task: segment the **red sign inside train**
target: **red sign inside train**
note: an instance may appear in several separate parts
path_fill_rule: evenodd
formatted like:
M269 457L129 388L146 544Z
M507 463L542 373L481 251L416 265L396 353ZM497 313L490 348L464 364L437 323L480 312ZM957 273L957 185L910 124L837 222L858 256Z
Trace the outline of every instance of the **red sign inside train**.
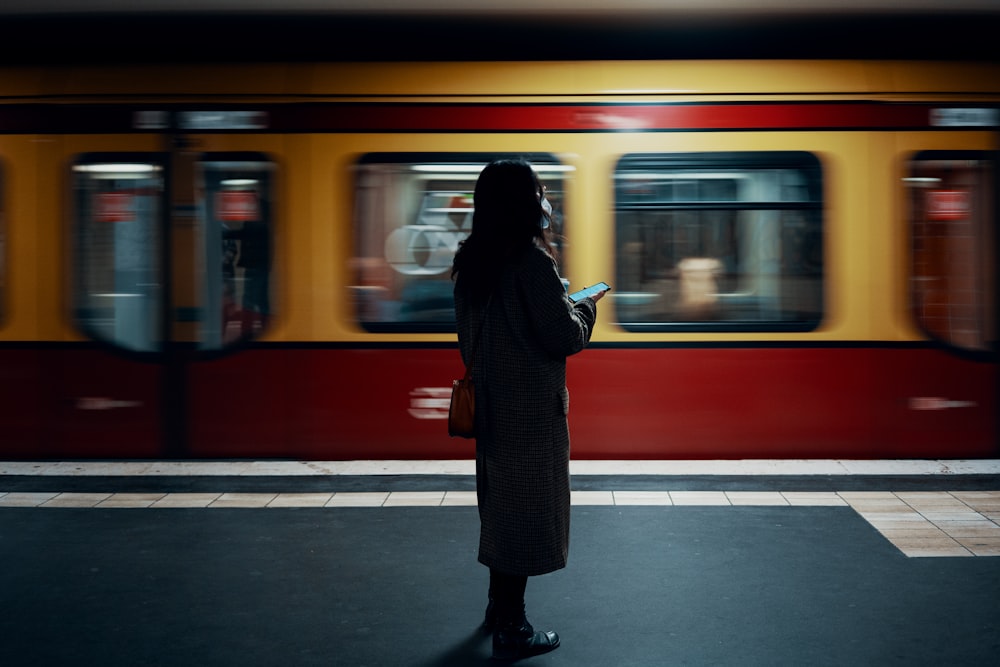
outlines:
M135 217L132 195L123 193L97 193L94 200L94 219L99 222L119 222L132 221Z
M930 190L927 194L927 219L934 221L951 221L968 219L970 210L970 194L968 190Z
M243 221L253 221L259 219L259 210L257 193L252 191L224 191L217 194L216 208L219 220L236 222Z

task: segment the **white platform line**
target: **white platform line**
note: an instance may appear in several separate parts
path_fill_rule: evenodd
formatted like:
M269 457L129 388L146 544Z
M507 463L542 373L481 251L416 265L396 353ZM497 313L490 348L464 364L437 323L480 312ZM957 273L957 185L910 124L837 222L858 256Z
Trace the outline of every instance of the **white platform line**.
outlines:
M118 461L0 462L0 475L41 476L286 476L448 475L471 476L475 474L475 462L470 459L450 460L258 461ZM1000 475L1000 459L952 460L870 460L814 459L786 460L746 459L742 460L643 460L639 461L591 460L572 460L570 466L572 475L655 475L660 476L719 475L767 475L772 476L805 475L844 476L853 475Z

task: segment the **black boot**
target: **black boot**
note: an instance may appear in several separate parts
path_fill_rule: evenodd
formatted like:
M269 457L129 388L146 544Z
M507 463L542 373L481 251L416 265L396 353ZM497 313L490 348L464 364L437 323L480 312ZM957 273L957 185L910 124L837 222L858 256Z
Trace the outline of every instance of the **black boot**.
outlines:
M493 638L493 651L492 655L494 659L511 661L547 653L558 647L560 642L558 635L551 631L545 632L535 631L522 612L518 618L502 620L495 630Z

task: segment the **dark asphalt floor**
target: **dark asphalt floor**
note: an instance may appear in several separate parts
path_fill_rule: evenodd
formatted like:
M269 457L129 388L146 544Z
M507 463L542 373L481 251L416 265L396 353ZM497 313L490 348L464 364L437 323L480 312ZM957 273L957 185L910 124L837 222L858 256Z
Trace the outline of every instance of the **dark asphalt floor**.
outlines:
M476 562L478 519L475 507L385 507L381 508L223 509L94 509L0 508L0 665L14 667L70 665L195 667L236 666L462 667L491 664L489 636L479 630L486 599L487 570ZM629 507L573 506L570 564L564 571L528 580L528 616L538 629L555 629L563 639L560 649L520 664L555 667L624 666L994 666L1000 663L1000 558L907 558L850 507Z

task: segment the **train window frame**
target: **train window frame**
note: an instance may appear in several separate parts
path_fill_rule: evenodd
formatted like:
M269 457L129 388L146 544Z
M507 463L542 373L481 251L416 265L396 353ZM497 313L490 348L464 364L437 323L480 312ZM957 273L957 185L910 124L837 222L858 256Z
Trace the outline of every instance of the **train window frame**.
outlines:
M130 153L83 153L74 157L69 166L71 238L72 283L70 290L72 322L79 332L88 338L128 354L144 356L161 354L168 337L165 304L170 295L163 282L168 250L166 235L167 195L169 165L165 154L140 152ZM112 272L113 290L106 292L86 291L93 279L90 269L97 261L90 261L88 235L91 218L84 212L95 210L101 219L96 221L103 225L138 221L124 217L137 209L132 201L119 197L106 197L103 203L90 199L81 184L86 180L83 174L94 174L92 181L107 180L136 181L142 180L144 174L150 174L150 194L146 195L155 208L149 213L148 228L121 240L124 245L130 244L141 251L143 244L153 245L152 251L132 261L141 267L143 259L151 260L151 265L132 269L130 273L141 273L144 281L123 288L138 291L118 292L120 271L115 267ZM134 308L123 308L135 323L147 319L153 321L142 328L118 325L118 303L131 306L138 302L144 312L136 313ZM97 314L110 310L90 303L93 298L111 298L112 334L107 333L108 325L97 325ZM111 244L117 262L117 237ZM120 195L115 188L98 194ZM117 333L120 328L129 331L127 335ZM145 333L141 337L134 335L137 330Z
M996 302L1000 284L996 262L1000 254L1000 235L995 226L1000 207L1000 151L985 150L926 150L914 152L905 160L901 185L905 202L909 260L909 312L913 323L927 338L955 353L975 359L995 360L1000 352L1000 310ZM948 262L947 273L935 276L928 273L935 262ZM935 258L930 246L936 243L949 243ZM973 175L975 182L961 181L963 166L965 176ZM947 320L946 332L932 323ZM964 272L957 276L951 270L956 268ZM975 328L955 329L958 324ZM970 340L970 333L976 336L975 342ZM918 162L924 169L915 169ZM952 290L952 283L960 286Z
M550 235L554 247L560 251L565 233L565 191L574 169L553 153L477 152L372 152L361 155L354 163L352 229L351 283L348 287L352 318L363 331L374 334L409 333L455 333L453 290L450 271L455 249L472 228L472 194L480 172L489 162L499 159L524 159L533 165L546 188L547 196L553 207ZM390 198L377 195L386 188L399 189L398 184L368 185L379 175L386 179L407 177L397 172L410 165L414 180L425 180L429 185L422 191L413 190L410 203L402 204L399 225L388 221L389 214L378 215L374 202L384 202ZM428 304L424 312L436 314L436 318L401 319L410 302L403 296L406 290L419 294L422 285L426 295L412 301ZM419 248L423 262L416 258L413 250L417 232L424 234L424 229L436 235L435 247ZM557 259L562 271L562 252ZM399 233L410 228L410 235ZM407 256L393 257L401 252Z
M745 152L633 153L620 156L613 173L616 289L611 294L617 326L631 333L744 332L808 332L817 329L825 316L827 271L824 172L818 155L805 151L749 151ZM669 236L668 242L652 244L654 258L645 263L647 243L641 239L646 228L656 237ZM756 222L744 214L755 211L779 214ZM748 186L763 191L754 198L745 196L742 181L749 181ZM779 255L767 259L766 248L777 246ZM784 304L801 302L801 316ZM740 316L755 311L762 314L754 320ZM765 181L770 174L772 183L757 185L755 179ZM655 216L650 223L642 221L642 214ZM720 256L716 250L726 246L729 254ZM785 254L786 239L793 250ZM756 262L756 272L745 266ZM788 269L794 260L798 269ZM800 196L784 196L787 191Z
M274 255L277 208L277 189L280 166L273 156L263 152L247 151L243 152L205 152L198 155L195 165L200 251L198 255L201 299L196 343L201 354L212 356L236 350L263 336L270 330L275 318L276 282ZM208 176L209 171L224 165L231 169L229 177L219 177L218 187ZM223 232L218 238L209 236L210 228L216 223L222 224ZM253 266L245 265L250 240L254 241ZM242 196L225 202L221 197L221 192L237 192ZM235 336L229 331L235 322L239 330ZM227 214L218 212L224 205L232 208ZM208 326L208 321L221 322L221 327ZM242 223L239 227L228 227L227 222ZM251 229L246 228L249 221L259 223ZM258 178L250 178L250 173L256 173Z

